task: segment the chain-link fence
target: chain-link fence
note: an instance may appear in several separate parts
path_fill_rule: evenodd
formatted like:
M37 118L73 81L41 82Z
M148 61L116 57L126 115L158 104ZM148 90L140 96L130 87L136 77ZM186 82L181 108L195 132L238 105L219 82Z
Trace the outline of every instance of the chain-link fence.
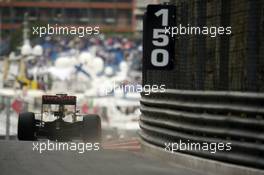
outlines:
M253 1L243 0L172 0L171 3L176 5L177 11L177 19L176 24L186 26L197 26L201 27L205 26L209 27L213 26L218 27L231 27L232 35L221 35L214 37L207 35L177 35L176 39L174 69L169 71L155 70L147 70L143 73L144 77L143 84L165 84L168 89L208 90L248 91L255 92L263 92L264 88L264 41L264 9L264 2L260 0Z
M264 1L234 0L176 0L172 1L176 6L177 14L176 25L201 27L231 27L231 34L212 37L208 35L180 35L174 36L176 41L175 48L174 66L172 70L151 70L146 63L149 58L145 56L143 64L143 85L166 85L167 90L163 92L154 92L149 95L142 94L140 124L141 130L139 134L144 141L153 145L166 149L166 143L179 143L183 140L192 143L232 143L232 150L220 152L213 154L204 151L189 149L176 151L183 153L220 161L263 169L264 165L263 152L263 129L264 72L263 42L264 18ZM188 167L193 167L192 162L192 158L188 158ZM145 43L144 52L149 51Z

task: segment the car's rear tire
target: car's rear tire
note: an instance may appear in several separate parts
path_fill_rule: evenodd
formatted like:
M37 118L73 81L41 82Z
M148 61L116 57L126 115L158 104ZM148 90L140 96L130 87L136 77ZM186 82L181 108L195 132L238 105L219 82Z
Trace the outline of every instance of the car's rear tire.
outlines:
M26 140L31 141L35 140L36 126L35 117L34 113L29 112L19 113L18 124L18 131L17 131L19 141L20 140Z
M99 116L97 115L87 115L83 117L82 134L82 138L84 142L101 142L101 120Z

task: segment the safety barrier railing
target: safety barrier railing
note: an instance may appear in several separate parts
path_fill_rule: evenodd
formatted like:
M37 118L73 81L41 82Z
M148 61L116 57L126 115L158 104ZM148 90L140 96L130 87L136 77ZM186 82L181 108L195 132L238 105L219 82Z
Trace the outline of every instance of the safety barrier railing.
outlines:
M179 152L216 160L242 165L259 168L264 168L264 122L263 118L264 114L264 93L249 93L221 91L210 91L172 90L168 89L166 92L152 93L149 95L142 94L141 107L140 127L141 127L140 135L143 140L165 149L168 143L179 143L180 140L186 143L219 143L231 145L231 150L213 152L201 150L191 149L177 150Z

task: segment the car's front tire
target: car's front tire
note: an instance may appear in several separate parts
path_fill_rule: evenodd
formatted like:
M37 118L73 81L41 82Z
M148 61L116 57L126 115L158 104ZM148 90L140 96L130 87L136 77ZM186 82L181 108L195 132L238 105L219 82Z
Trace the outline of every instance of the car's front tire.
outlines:
M97 115L87 115L83 117L82 132L82 137L83 141L88 142L101 142L101 120L99 116Z
M17 131L19 141L20 140L26 140L31 141L35 140L36 126L35 117L34 113L29 112L19 113L18 124L18 131Z

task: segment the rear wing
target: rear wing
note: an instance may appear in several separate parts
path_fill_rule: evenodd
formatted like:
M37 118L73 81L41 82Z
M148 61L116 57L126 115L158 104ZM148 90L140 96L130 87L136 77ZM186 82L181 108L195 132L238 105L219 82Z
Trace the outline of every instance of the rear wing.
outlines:
M54 104L69 105L76 105L76 96L69 96L65 95L61 96L57 95L43 95L42 98L42 104Z

